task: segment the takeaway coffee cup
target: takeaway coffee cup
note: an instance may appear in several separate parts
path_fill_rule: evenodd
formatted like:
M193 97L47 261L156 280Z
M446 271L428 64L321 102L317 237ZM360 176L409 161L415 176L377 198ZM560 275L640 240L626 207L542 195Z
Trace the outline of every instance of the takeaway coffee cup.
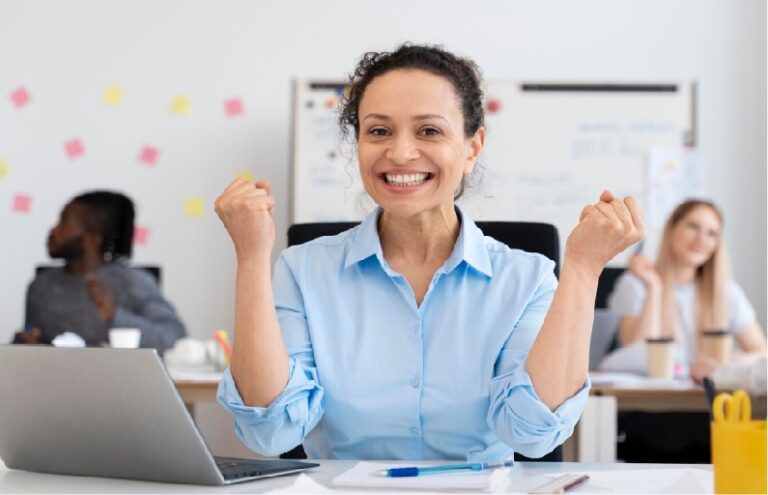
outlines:
M714 360L719 365L723 365L728 363L733 347L733 335L724 330L704 330L702 334L701 348L702 354Z
M655 338L646 340L647 375L651 378L670 379L674 377L675 344L672 338Z
M140 343L141 334L141 330L137 328L113 328L109 330L109 342L111 347L116 348L138 348Z

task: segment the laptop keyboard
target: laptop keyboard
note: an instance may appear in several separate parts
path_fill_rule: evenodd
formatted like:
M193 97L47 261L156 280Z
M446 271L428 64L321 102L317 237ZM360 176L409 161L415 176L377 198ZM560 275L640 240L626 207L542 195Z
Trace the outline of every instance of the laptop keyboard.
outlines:
M245 478L274 475L286 471L315 466L317 464L309 464L294 461L282 460L269 460L247 459L220 457L216 457L215 461L225 480L233 480Z
M263 475L264 471L259 464L243 459L244 460L232 461L217 461L217 465L223 476L227 480L259 476Z

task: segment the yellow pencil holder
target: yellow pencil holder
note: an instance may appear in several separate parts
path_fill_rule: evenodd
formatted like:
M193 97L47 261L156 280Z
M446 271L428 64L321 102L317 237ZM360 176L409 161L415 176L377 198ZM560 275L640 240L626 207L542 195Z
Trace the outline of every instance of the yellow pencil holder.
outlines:
M766 493L766 420L751 420L740 422L718 421L711 421L711 433L712 461L714 468L714 481L715 493L719 494L732 493Z

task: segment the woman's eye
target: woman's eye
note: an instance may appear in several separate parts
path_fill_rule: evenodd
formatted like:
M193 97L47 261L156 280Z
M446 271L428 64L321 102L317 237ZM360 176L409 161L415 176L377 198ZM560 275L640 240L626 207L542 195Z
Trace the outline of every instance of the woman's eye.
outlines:
M432 127L426 127L421 129L421 133L424 135L429 136L439 135L440 134L440 130L436 128Z
M387 130L383 128L379 127L376 127L369 129L368 133L371 135L376 136L386 136L387 134Z

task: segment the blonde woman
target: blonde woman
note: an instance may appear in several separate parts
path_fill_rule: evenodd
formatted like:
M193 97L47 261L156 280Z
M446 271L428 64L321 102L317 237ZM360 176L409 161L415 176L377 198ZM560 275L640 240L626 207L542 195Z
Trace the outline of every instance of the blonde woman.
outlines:
M755 311L738 284L730 278L725 246L722 240L723 216L713 203L700 200L687 200L675 209L666 223L656 265L641 255L635 255L630 261L627 272L620 278L609 300L609 307L620 316L619 337L621 346L629 346L647 338L670 337L677 341L678 363L700 367L712 367L713 363L698 352L702 332L708 330L725 330L733 334L741 350L733 357L738 360L748 360L766 352L766 336L755 318Z

